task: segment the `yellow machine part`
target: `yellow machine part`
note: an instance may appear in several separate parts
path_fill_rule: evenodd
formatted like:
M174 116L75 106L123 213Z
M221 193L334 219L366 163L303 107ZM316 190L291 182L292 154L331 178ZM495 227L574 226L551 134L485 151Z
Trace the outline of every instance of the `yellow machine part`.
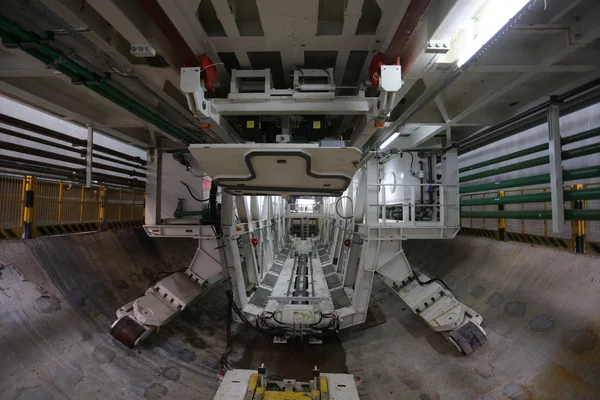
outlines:
M291 392L271 391L267 391L263 388L258 386L259 378L259 374L257 373L252 375L249 381L248 388L245 399L243 400L325 400L329 400L327 379L324 377L320 377L319 386L319 390L315 390L310 392Z

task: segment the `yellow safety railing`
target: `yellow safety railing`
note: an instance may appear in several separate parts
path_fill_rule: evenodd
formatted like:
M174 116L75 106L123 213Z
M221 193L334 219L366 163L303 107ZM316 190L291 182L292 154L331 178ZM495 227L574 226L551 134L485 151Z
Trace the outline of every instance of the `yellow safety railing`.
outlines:
M564 230L559 234L553 233L549 226L551 222L547 220L507 219L476 218L461 218L461 233L465 235L486 237L503 241L511 241L544 246L573 251L578 247L576 242L585 236L585 253L600 254L600 221L582 221L576 220L566 222ZM462 211L489 211L504 210L509 211L548 210L552 207L550 202L541 202L537 203L518 203L499 205L481 205L461 206ZM546 193L550 191L549 187L530 188L506 190L498 192L487 192L461 195L461 200L477 199L495 197L541 193ZM564 190L576 190L587 189L600 186L600 182L596 183L567 185L563 186ZM582 208L600 209L600 200L580 200ZM564 204L566 209L576 208L574 201L568 201Z
M100 186L87 188L81 184L64 181L51 180L32 176L18 176L0 175L0 239L32 238L33 237L139 226L143 224L145 204L145 192Z

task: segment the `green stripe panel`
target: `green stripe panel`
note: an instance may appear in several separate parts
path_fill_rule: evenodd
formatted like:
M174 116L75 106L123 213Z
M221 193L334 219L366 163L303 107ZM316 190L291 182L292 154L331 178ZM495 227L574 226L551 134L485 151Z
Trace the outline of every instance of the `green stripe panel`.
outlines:
M521 170L537 166L549 164L549 155L540 157L509 165L465 176L460 178L458 182L466 182L497 175L504 173ZM572 159L600 152L600 144L591 144L593 145L583 146L579 148L565 151L562 151L562 159L565 160Z
M549 191L544 193L539 193L520 195L501 196L476 199L461 199L460 205L463 206L494 205L547 202L551 202L551 194ZM564 190L564 200L569 201L600 199L600 188L590 188L592 189L574 190Z
M503 189L510 188L537 185L538 184L546 184L550 182L550 174L541 174L532 176L488 183L463 187L460 188L460 194L465 194ZM589 167L563 171L563 180L564 182L600 177L600 166L595 166L593 167Z
M458 169L460 173L465 172L506 161L527 155L543 151L548 149L548 144L544 143L506 155L498 157ZM568 137L562 138L561 143L563 146L569 144L595 137L600 135L600 128L597 128L579 133Z
M547 220L552 219L552 212L549 210L521 210L517 211L461 211L461 218L487 218L510 219L534 219ZM582 209L575 209L571 210L565 210L565 219L570 220L577 220L600 221L600 210Z

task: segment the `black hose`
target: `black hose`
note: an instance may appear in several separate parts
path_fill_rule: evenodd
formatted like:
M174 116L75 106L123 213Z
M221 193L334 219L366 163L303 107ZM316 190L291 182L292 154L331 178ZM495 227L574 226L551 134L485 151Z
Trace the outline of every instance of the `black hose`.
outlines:
M183 181L180 182L187 188L187 189L191 197L195 200L199 202L206 202L210 200L210 196L208 199L200 199L196 197L195 197L190 188L188 184Z
M230 300L233 310L244 323L253 330L257 332L270 337L275 336L280 336L284 334L283 329L276 329L266 330L256 325L253 325L246 317L243 313L241 309L236 305L231 291L226 289L226 293Z
M445 282L440 278L436 277L432 278L427 281L422 281L420 280L418 275L409 263L408 264L408 265L414 277L414 278L420 286L425 286L437 281L449 291L451 291L451 290Z
M352 199L348 196L342 196L338 198L335 204L335 210L337 215L341 218L347 220L351 219L355 216L354 215L348 216L350 217L345 217L340 214L338 210L338 206L340 201L344 198L346 198L351 201L350 202L352 210L353 210L353 203Z

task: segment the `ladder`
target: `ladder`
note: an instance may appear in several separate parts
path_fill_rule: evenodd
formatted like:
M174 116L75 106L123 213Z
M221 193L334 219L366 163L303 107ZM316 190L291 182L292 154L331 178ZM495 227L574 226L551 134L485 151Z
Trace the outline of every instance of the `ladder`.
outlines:
M301 235L302 239L307 239L309 236L309 222L308 218L302 218L301 221Z

